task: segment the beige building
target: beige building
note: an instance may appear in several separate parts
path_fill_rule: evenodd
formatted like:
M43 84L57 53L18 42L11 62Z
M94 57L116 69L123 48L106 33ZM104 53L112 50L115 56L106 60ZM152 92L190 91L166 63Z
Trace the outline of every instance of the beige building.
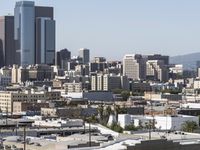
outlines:
M13 104L13 113L18 113L30 111L36 111L34 112L41 111L41 108L46 108L44 107L48 108L49 107L49 103L41 102L36 102L38 103L32 102L22 102L14 101Z
M12 72L12 83L22 83L26 81L36 81L51 80L53 77L53 70L50 66L46 65L41 65L29 66L25 68L21 67L20 67L17 65L13 65Z
M77 83L74 82L70 83L64 83L64 86L63 84L65 91L65 93L75 93L73 92L78 93L82 92L82 83L81 82Z
M29 91L21 92L16 92L12 91L10 92L4 91L0 92L0 109L4 112L8 112L12 113L13 111L13 102L22 102L33 103L37 103L38 100L56 100L60 99L60 92L47 92L41 91L43 92L38 92L27 90Z
M92 76L91 79L91 90L96 91L110 91L114 89L128 89L128 78L125 76L118 75L112 74L99 74L95 76Z
M145 59L141 56L143 55L135 54L128 54L130 55L125 55L123 59L123 75L126 76L131 79L136 80L140 80L145 79L146 75L146 71L145 67L146 69Z
M194 89L200 89L200 80L195 80L193 86Z
M59 116L60 117L75 118L79 118L81 115L81 111L82 109L78 107L68 107L64 108L41 108L41 114L44 116L48 116L55 117Z
M18 67L18 65L13 65L12 72L12 77L11 82L14 83L20 83L24 82L28 80L28 70L26 68Z
M168 80L168 70L166 66L162 60L148 60L146 63L146 73L147 79L153 80L166 81Z

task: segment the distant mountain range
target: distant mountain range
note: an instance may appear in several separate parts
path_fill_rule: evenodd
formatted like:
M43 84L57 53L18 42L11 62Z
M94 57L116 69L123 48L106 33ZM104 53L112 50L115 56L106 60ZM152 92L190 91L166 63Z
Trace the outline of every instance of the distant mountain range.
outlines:
M200 52L198 53L194 53L182 55L174 56L170 57L170 60L169 60L171 64L183 64L184 69L192 70L196 69L196 62L199 61L200 61Z

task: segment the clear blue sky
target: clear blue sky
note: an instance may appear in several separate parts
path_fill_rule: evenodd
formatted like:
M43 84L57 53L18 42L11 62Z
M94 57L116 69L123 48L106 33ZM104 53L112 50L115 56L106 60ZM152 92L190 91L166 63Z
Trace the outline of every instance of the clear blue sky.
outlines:
M127 53L138 53L147 54L158 53L170 55L177 55L200 51L200 0L35 0L35 5L40 5L53 6L54 8L57 31L56 49L67 48L75 55L77 54L77 50L82 47L90 48L92 56L103 56L112 59L122 59L123 55ZM13 14L14 10L15 0L0 0L0 15L5 15L9 13Z

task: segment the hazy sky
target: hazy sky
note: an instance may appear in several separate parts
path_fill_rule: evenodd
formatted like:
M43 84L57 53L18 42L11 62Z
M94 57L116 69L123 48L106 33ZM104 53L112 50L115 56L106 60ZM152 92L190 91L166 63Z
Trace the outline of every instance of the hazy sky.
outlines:
M170 55L177 55L200 51L200 0L35 0L35 5L40 5L53 6L55 15L57 34L56 45L56 49L59 50L63 48L67 48L71 51L73 55L76 55L79 48L85 47L91 49L91 56L103 56L112 59L122 59L123 55L127 53L138 53L147 54L158 53ZM0 15L13 14L16 0L0 0Z

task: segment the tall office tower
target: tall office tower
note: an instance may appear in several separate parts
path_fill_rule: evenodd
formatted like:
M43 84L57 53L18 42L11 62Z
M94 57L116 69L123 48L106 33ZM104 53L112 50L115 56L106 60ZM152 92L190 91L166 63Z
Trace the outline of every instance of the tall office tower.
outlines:
M67 49L63 49L59 51L58 51L56 55L56 65L60 66L62 69L66 68L65 65L66 67L71 58L71 52Z
M34 2L28 1L19 1L21 2L16 2L15 11L15 25L14 25L16 45L16 54L17 64L24 66L35 64L54 64L55 58L55 22L53 19L53 7L40 7L34 5Z
M5 66L13 65L15 62L15 50L14 33L14 16L3 16L1 17L0 18L0 67Z
M123 75L128 77L129 79L136 80L144 80L146 77L146 64L145 59L141 56L143 55L135 54L131 54L129 55L125 55L123 59Z
M147 58L149 60L163 60L164 64L165 65L169 65L169 56L166 56L158 54L153 54L155 55L148 55Z
M167 81L168 79L168 72L169 74L167 67L164 62L163 60L148 60L146 63L147 67L146 65L146 71L147 79L159 81Z
M48 18L40 17L42 18L36 18L36 64L46 64L53 65L55 62L55 21Z
M46 64L51 65L55 64L55 22L53 19L53 7L40 7L36 6L35 9L35 23L36 49L36 56L35 54L36 60L36 64Z
M15 8L14 25L14 37L16 41L16 58L17 64L19 64L23 66L36 63L35 62L35 11L34 2L28 1L18 1L20 2L16 2Z
M79 51L79 57L83 59L82 60L83 64L88 64L90 61L90 50L85 48L81 48Z

